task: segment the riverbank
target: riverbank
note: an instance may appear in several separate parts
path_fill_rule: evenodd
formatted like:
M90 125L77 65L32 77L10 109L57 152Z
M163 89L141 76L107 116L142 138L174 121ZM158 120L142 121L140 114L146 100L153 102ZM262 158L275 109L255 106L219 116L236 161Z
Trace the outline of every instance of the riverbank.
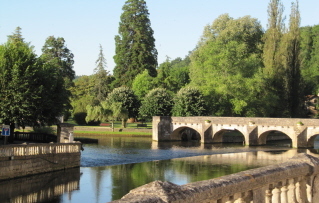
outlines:
M112 132L112 128L108 127L94 126L75 126L74 129L74 136L75 138L80 137L91 137L102 136L100 137L110 136L137 137L151 137L152 135L152 129L148 128L115 128Z

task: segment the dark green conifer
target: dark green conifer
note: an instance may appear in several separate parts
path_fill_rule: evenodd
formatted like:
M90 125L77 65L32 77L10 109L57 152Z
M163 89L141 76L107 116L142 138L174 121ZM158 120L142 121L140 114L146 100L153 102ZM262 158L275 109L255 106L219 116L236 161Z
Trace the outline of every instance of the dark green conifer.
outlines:
M151 23L149 19L149 15L145 0L127 0L122 8L123 12L120 18L121 20L119 24L119 34L115 38L116 51L114 58L116 65L114 69L114 73L116 86L126 86L131 87L133 81L136 75L143 72L146 69L151 77L156 77L157 73L156 71L157 63L157 51L155 47L155 40L153 36L153 31L151 27Z

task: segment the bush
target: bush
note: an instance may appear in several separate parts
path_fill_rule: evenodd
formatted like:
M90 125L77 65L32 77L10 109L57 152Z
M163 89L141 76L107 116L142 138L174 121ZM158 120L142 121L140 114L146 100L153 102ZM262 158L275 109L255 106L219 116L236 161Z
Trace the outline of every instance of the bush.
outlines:
M56 134L56 130L53 128L48 126L46 127L35 127L33 128L33 132L38 133L54 134Z
M76 113L75 113L73 118L75 122L79 125L85 125L87 124L85 119L87 115L87 113L83 112L78 112Z
M202 94L198 89L190 87L186 87L188 88L181 88L174 98L174 105L172 111L173 116L206 116L207 114L207 106Z
M140 109L140 116L143 118L152 118L152 116L170 116L171 114L171 110L173 105L173 101L172 96L166 89L162 88L157 88L152 90L145 96Z

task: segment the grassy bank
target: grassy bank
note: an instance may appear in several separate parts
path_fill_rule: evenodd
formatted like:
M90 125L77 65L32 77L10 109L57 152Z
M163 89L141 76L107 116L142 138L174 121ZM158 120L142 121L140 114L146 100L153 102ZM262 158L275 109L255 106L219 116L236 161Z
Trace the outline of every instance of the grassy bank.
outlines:
M147 132L128 132L130 131L121 132L103 131L74 131L74 136L77 137L82 137L99 136L123 136L140 137L151 137L152 135L151 133Z

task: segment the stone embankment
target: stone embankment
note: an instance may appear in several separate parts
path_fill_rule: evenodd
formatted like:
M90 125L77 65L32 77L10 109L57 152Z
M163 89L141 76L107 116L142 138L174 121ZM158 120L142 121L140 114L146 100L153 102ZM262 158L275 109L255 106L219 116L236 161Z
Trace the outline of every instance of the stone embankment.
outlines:
M262 202L269 203L292 202L300 202L316 203L319 199L319 158L306 154L299 154L288 161L277 165L273 165L245 171L222 177L208 180L191 183L179 186L169 182L155 181L132 190L120 200L112 201L112 203L148 203L152 202L165 203L192 203L196 202L207 203L253 203L258 203Z
M55 171L62 170L68 168L80 167L80 159L81 143L53 143L51 144L20 144L8 145L0 146L0 180L26 176L36 174Z

